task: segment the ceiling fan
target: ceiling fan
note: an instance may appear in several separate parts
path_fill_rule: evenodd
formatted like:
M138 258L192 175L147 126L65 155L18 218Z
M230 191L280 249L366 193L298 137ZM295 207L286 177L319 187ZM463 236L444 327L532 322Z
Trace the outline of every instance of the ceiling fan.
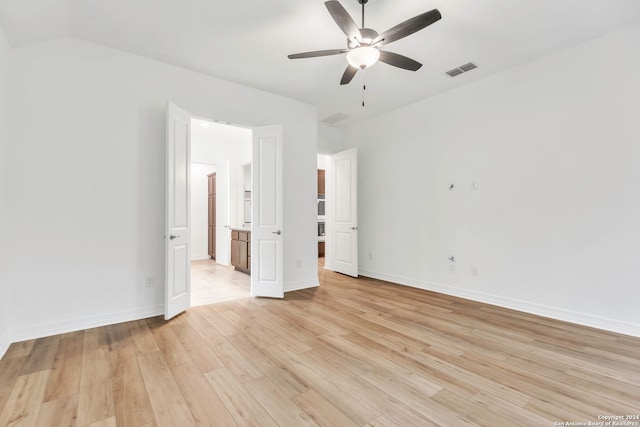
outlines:
M379 60L393 66L412 71L417 71L423 64L402 55L380 49L381 47L410 35L428 26L441 19L441 13L436 9L420 14L397 25L380 34L364 25L364 8L368 0L357 0L362 6L362 28L358 28L355 22L345 9L338 1L333 0L324 2L327 9L339 27L347 36L347 49L333 49L300 53L288 55L289 59L295 59L327 56L347 53L347 60L349 64L342 77L340 84L344 85L350 83L358 70L368 68Z

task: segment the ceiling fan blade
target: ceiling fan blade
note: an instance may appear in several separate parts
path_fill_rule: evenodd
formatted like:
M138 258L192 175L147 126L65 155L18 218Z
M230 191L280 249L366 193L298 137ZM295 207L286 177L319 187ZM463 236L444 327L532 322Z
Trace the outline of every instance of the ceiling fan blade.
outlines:
M349 51L346 49L331 49L329 50L313 51L288 55L288 59L293 59L308 58L326 56L335 55L347 52Z
M391 52L381 50L379 60L390 65L404 69L412 71L416 71L421 68L422 64L412 59L402 55Z
M376 44L379 46L393 42L412 34L428 26L441 19L441 13L436 9L423 13L401 23L391 28L379 35L372 41L372 45Z
M348 65L342 77L340 84L343 85L350 83L353 78L356 74L358 70L358 68Z
M361 38L360 32L358 27L350 15L338 1L333 0L331 1L326 1L325 5L333 18L342 31L346 34L349 40L360 40Z

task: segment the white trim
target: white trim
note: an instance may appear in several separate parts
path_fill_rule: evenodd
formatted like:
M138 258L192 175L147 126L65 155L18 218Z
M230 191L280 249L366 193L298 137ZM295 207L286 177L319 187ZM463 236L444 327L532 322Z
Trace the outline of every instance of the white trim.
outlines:
M26 340L40 338L70 332L104 326L162 315L164 314L164 305L160 304L141 308L92 316L71 319L53 323L45 323L15 330L10 331L10 338L12 342L18 342Z
M306 289L320 286L319 285L319 281L316 277L316 279L311 279L294 282L289 282L284 285L284 292L288 292Z
M212 259L211 258L209 255L192 255L191 259L189 260L194 261L203 260L207 260L211 259L212 261L216 261Z
M458 297L510 309L572 323L636 337L640 337L640 325L628 322L598 316L588 313L578 312L557 307L548 306L507 297L462 289L432 282L426 282L402 276L396 276L365 269L361 269L359 273L364 276L392 282L398 284Z

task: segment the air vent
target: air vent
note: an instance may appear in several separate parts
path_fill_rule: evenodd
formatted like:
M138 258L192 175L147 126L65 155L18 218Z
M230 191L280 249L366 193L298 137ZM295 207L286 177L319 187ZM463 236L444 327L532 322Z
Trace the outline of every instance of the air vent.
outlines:
M468 63L457 68L465 72L467 72L473 69L477 68L478 67L474 64L472 63Z
M476 68L478 67L475 64L470 62L470 63L465 64L455 68L446 72L450 77L454 77L463 73L463 72L467 72Z
M350 118L350 116L344 113L336 113L332 115L327 117L320 121L322 123L330 124L334 124L340 121L342 121L348 118Z

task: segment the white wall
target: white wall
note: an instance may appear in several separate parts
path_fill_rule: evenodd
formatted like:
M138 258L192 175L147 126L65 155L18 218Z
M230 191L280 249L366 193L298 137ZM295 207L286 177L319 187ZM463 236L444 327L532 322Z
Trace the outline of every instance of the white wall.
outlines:
M638 265L640 257L640 128L638 124L638 101L640 97L640 24L572 48L345 129L343 136L346 147L359 146L360 274L408 284L580 323L640 336ZM455 273L450 272L448 256L456 258ZM477 182L477 190L471 190L472 182Z
M216 166L202 163L191 163L191 260L209 259L208 250L208 175L216 171Z
M314 200L317 128L315 107L278 96L71 38L14 49L11 73L11 113L17 133L8 148L7 175L12 177L11 187L1 204L8 206L6 219L12 226L4 243L12 248L7 260L7 280L12 283L11 308L11 335L14 340L159 314L163 305L165 113L167 99L196 115L251 126L281 123L284 130L284 290L317 285ZM145 287L146 277L154 277L155 287Z
M318 130L317 151L321 154L333 154L343 150L342 134L341 130L325 124L318 124Z
M8 44L2 28L0 28L0 200L4 200L5 188L9 183L8 175L3 172L6 170L7 164L5 150L8 146L9 134L8 127L9 123L8 100L8 85L7 78L10 56L10 48ZM10 343L9 330L9 282L5 276L6 264L5 266L7 245L5 244L0 244L0 358L3 356ZM5 228L7 224L5 216L5 204L0 202L0 242L6 242L5 237Z
M322 170L326 170L327 166L329 163L331 156L326 154L318 154L317 157L317 168Z

